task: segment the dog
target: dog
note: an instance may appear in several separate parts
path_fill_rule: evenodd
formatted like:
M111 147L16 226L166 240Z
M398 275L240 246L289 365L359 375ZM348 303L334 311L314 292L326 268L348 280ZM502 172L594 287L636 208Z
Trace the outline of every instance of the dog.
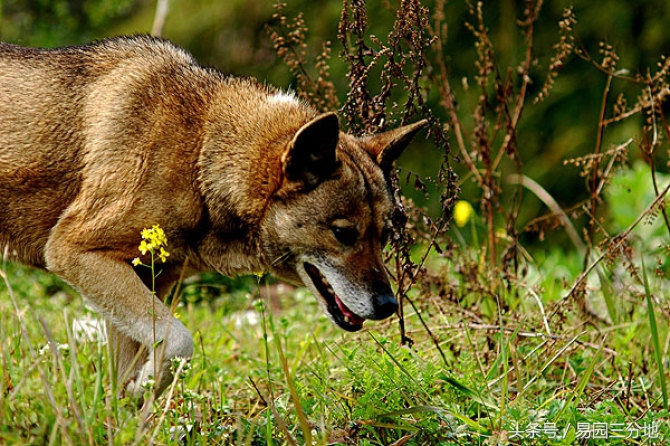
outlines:
M86 45L52 49L34 49L0 42L0 249L6 259L49 270L73 286L105 317L121 388L140 399L149 380L154 379L154 395L159 395L171 381L170 366L172 358L190 358L194 351L192 335L162 301L182 274L213 270L228 275L261 271L309 288L329 318L343 330L359 331L366 319L381 320L394 314L398 307L381 254L392 225L393 200L387 178L393 164L417 132L428 124L425 120L371 136L357 137L341 132L336 113L319 113L294 95L247 78L232 77L198 65L191 55L168 41L147 36L111 38ZM169 253L152 288L152 274L134 263L142 229L159 224L169 241Z

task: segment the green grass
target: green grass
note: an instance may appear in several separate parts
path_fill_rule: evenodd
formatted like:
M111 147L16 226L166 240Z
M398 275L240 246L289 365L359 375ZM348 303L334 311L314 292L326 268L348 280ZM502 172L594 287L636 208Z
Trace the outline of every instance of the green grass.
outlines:
M433 335L428 334L416 314L406 307L405 324L413 347L400 345L396 320L372 324L360 334L342 333L320 314L312 297L300 288L284 297L281 309L271 309L254 298L266 285L247 284L205 301L193 298L199 288L192 284L186 294L192 297L178 308L178 315L193 332L197 351L189 366L180 365L180 378L148 411L140 412L130 400L118 398L108 365L105 343L76 340L71 326L75 319L94 315L73 291L48 274L7 264L2 267L3 285L0 289L0 444L313 444L575 444L659 444L670 437L665 384L668 357L667 298L657 290L667 289L667 280L651 274L638 294L624 297L638 302L619 325L603 324L573 302L562 302L561 292L542 293L547 284L565 281L562 293L579 272L553 268L554 262L570 265L559 253L530 268L527 281L511 289L493 289L494 295L473 293L469 284L450 276L448 262L435 258L431 263L432 274L445 274L461 292L454 302L438 292L414 291L409 295ZM578 440L587 433L602 439ZM240 314L257 316L249 321Z

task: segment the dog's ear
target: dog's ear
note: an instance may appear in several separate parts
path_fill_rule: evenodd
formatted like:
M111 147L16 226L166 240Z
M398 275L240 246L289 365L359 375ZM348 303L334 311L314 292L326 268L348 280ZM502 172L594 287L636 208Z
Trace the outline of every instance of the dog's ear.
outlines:
M339 135L339 122L335 113L327 113L318 116L299 129L282 157L282 162L285 176L288 180L302 182L307 188L312 188L331 175L338 165L336 151Z
M366 149L385 172L389 172L394 162L403 152L417 132L427 125L428 121L424 119L415 123L394 129L380 134L364 137L363 142Z

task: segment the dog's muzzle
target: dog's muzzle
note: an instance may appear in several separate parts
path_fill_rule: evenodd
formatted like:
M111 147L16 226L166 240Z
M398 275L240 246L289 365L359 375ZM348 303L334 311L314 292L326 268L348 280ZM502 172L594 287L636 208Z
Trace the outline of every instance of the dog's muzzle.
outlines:
M387 318L396 312L398 308L398 303L389 286L379 287L384 289L380 292L375 292L372 298L372 305L373 313L365 317L358 315L344 304L331 285L317 267L309 263L305 263L304 268L319 296L325 304L327 310L332 320L342 329L352 332L358 331L363 328L363 324L366 319L379 320Z

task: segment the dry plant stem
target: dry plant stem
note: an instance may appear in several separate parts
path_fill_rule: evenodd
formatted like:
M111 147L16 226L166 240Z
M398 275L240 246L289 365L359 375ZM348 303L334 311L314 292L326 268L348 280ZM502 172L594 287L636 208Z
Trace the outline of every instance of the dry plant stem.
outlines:
M479 171L476 165L468 153L464 136L463 124L458 116L453 92L448 77L448 71L444 62L444 58L438 56L437 61L440 72L440 81L439 86L442 106L449 116L450 129L454 135L461 155L466 165L478 184L482 184L483 180ZM436 40L437 54L443 54L442 39L439 35ZM436 26L436 30L440 29L442 25L438 22Z
M547 335L551 335L551 331L544 307L541 299L539 295L529 287L527 287L527 292L533 297L537 304L540 310Z
M480 185L482 192L481 202L487 229L487 250L491 267L497 264L497 252L494 215L494 205L499 199L499 189L493 166L491 139L489 135L490 127L485 114L489 108L488 95L489 77L495 70L496 65L493 45L488 36L488 30L484 22L483 9L483 2L479 1L475 6L470 5L470 14L475 18L476 24L465 23L477 40L477 60L475 64L478 71L475 77L480 91L474 114L474 147L478 152L484 168L483 181Z
M653 154L658 143L658 132L656 118L657 113L661 118L666 136L670 141L670 127L667 123L662 108L658 104L664 104L670 94L670 90L664 82L670 68L670 59L664 58L662 63L659 62L660 70L652 76L648 71L646 75L626 76L624 70L614 71L614 66L605 66L592 58L581 43L579 49L575 49L574 53L608 76L607 86L604 95L599 124L599 141L595 147L598 148L604 128L614 123L623 121L648 109L651 115L652 139L647 149L643 149L645 159L649 163L655 194L659 196L659 191ZM621 113L616 113L613 117L605 119L605 110L608 91L613 78L621 79L633 83L646 85L648 92L648 97L641 97L634 107ZM662 202L659 207L667 229L670 233L670 220ZM595 178L598 170L594 168L592 184L595 184ZM595 209L592 202L591 211L595 216ZM659 83L663 88L656 88ZM588 255L585 259L585 266L588 259ZM593 232L589 238L593 239ZM573 40L579 40L575 36Z
M156 5L156 9L152 29L151 33L153 36L160 37L162 33L169 9L169 0L157 0Z
M344 48L342 54L349 66L349 71L347 75L350 85L346 100L343 106L343 112L348 121L350 130L354 132L364 132L371 121L370 114L373 99L367 87L367 81L369 68L375 65L379 57L379 53L368 48L364 41L367 25L367 14L364 0L344 0L342 12L338 29L338 39ZM366 64L366 57L373 57L370 62ZM359 115L363 124L356 121ZM350 20L350 13L354 15ZM354 42L350 41L353 36Z
M522 76L522 83L518 97L514 115L512 121L512 128L516 129L518 123L522 113L526 100L526 96L527 88L530 83L530 70L532 66L534 58L534 26L539 16L540 11L543 5L543 0L538 0L534 6L531 1L527 6L526 20L522 25L527 28L526 35L526 53L521 72Z
M409 297L405 295L403 299L408 301L414 310L420 321L424 329L425 329L439 353L445 365L448 365L448 361L446 356L440 346L439 339L432 331L422 316L420 312L413 302ZM402 335L407 340L402 344L409 343L406 341L411 341L411 338L407 337L404 328L404 319L402 318L400 319L403 320L402 327L403 328ZM404 310L402 313L404 318ZM399 307L402 308L402 306Z
M669 183L654 200L645 209L627 229L615 237L610 244L609 249L614 248L627 239L629 235L638 224L657 207L662 203L670 189L670 185ZM608 252L604 252L587 267L580 275L573 285L568 293L556 307L556 309L549 318L550 319L556 314L562 303L569 299L584 281L587 277L606 256Z
M174 374L172 382L162 404L163 404L164 408L159 419L157 423L155 423L156 427L154 431L148 444L154 444L157 436L165 424L165 420L170 409L172 405L172 401L176 387L176 386L179 381L179 377L183 371L184 368L187 363L185 360L181 360L177 369Z
M649 96L651 104L652 126L653 137L647 153L644 155L648 157L654 191L657 196L659 195L659 189L655 166L654 155L655 150L658 144L658 131L656 117L656 112L657 108L654 102L654 95L652 90L654 83L649 74L647 74ZM670 233L670 220L667 214L664 203L662 202L659 207L661 213L663 217L667 229ZM670 130L666 122L663 122L666 133L666 137L670 139ZM658 107L659 112L663 121L665 121L662 107Z
M407 295L408 288L402 293L403 297L403 300L407 300L410 304L419 318L422 325L430 337L441 356L446 366L448 364L446 356L439 344L439 339L432 331L420 313L412 300ZM416 266L418 271L422 271L430 253L434 246L432 242L426 249L419 262ZM434 229L431 240L435 240L439 234L447 226L448 220L442 219ZM404 313L403 306L399 304L399 310L401 333L402 339L408 339L405 332L404 319ZM396 268L401 266L397 264ZM397 256L396 261L400 258ZM415 282L416 278L412 281Z
M582 332L574 337L563 347L559 353L552 358L552 360L545 364L543 370L550 366L571 344L575 343L595 350L602 349L602 351L612 356L617 356L620 354L612 349L596 344L589 342L581 341L577 338L587 332ZM524 337L540 337L555 340L564 340L564 338L556 335L547 335L543 333L536 333L518 332L509 328L503 329L509 333L515 333L519 336ZM491 389L499 382L509 376L509 374L517 370L517 367L513 366L508 369L507 374L501 375L487 383L487 388ZM545 340L538 345L521 359L525 362L536 353L547 345L548 341ZM494 332L500 332L500 326L489 325L480 327L475 326L478 324L468 324L471 328L488 330ZM524 391L540 374L533 377L524 387Z
M608 179L615 166L616 161L619 157L623 157L627 154L627 149L633 141L632 138L614 148L604 153L611 156L609 162L607 166L603 171L599 184L596 191L599 197L607 184Z
M520 176L516 174L513 174L508 177L508 182L515 184L521 184L533 192L537 198L541 201L551 210L553 214L558 216L561 223L564 227L569 237L575 246L580 252L585 253L586 251L586 247L568 216L565 212L550 194L539 184L532 179L524 175Z
M582 58L606 74L622 80L636 84L645 84L649 90L650 98L642 98L631 108L625 112L616 114L604 122L606 126L623 121L637 114L641 114L646 109L653 108L653 103L660 104L666 103L666 99L670 96L670 88L664 86L663 88L657 89L653 86L663 82L663 77L667 76L666 72L670 70L670 59L666 59L665 64L659 73L653 76L648 73L644 78L623 76L620 71L614 73L606 71L586 53L583 49L579 54ZM664 129L667 137L670 138L670 130L664 118ZM657 112L664 117L662 108L658 107Z
M516 129L525 107L527 88L531 81L530 72L534 58L533 47L534 49L534 27L543 4L543 0L538 0L535 6L529 1L525 12L527 18L520 24L526 31L526 50L524 60L518 71L521 77L521 86L514 102L513 113L511 114L508 107L507 94L505 94L506 89L501 89L502 83L499 74L496 69L497 77L497 84L500 98L504 106L505 116L507 119L507 133L499 154L509 153L507 154L514 156L520 174L521 172L521 166L516 148ZM499 161L494 165L494 169L498 169ZM511 79L510 74L507 79Z
M455 137L462 159L482 191L482 208L487 229L487 249L490 265L498 265L497 251L499 242L495 232L495 214L504 213L508 235L516 239L516 223L521 207L522 185L518 185L513 204L505 213L498 202L502 190L499 181L502 161L507 158L513 161L517 175L522 175L523 167L517 148L516 132L526 104L528 87L531 81L530 70L535 62L534 51L535 24L544 1L540 0L536 2L527 2L519 25L524 34L525 50L524 59L514 72L510 67L504 80L495 61L495 50L484 22L483 2L470 5L470 12L475 22L467 25L477 40L477 83L480 91L477 105L473 116L474 122L473 141L466 141L463 121L458 115L454 94L448 78L448 71L443 57L437 57L436 62L442 106L449 116L450 127ZM431 31L435 38L437 54L444 54L444 12L440 9L435 15L434 27ZM492 87L495 91L498 104L495 109L498 120L492 128L487 113L492 107L488 99L488 92ZM469 154L468 145L472 145L482 166ZM504 133L501 144L494 147L498 131ZM521 78L518 90L514 93L515 73ZM503 257L503 263L514 261L515 255ZM441 0L436 8L443 8L445 3ZM516 240L511 244L516 245Z
M605 126L609 126L609 125L624 121L629 118L636 115L641 113L645 107L641 104L637 103L634 107L624 113L619 114L605 120L604 123ZM665 99L670 96L670 89L665 89L656 94L656 99L658 103L665 103ZM622 77L616 77L620 79ZM627 78L623 79L631 80Z
M267 407L269 407L280 429L284 434L288 444L295 446L298 444L291 433L289 428L285 420L281 416L277 410L274 401L274 396L268 401L263 395L256 383L250 375L249 380L252 386L263 403Z
M274 6L273 20L279 21L277 25L268 25L267 30L278 56L282 59L296 80L296 90L299 96L321 111L331 111L339 107L339 101L335 93L335 87L330 79L329 66L327 62L330 57L330 42L324 42L321 53L316 58L315 67L319 76L310 75L307 65L307 45L305 41L308 30L301 13L289 24L284 14L285 4L279 1Z
M558 22L560 37L559 41L553 46L555 53L552 57L548 69L548 73L543 85L535 98L532 103L536 104L546 99L552 90L560 69L564 66L569 57L575 52L575 37L573 28L577 21L572 7L568 7L563 10L563 19Z
M465 162L466 166L479 185L482 181L481 176L467 150L464 134L463 124L458 116L455 97L449 81L447 68L445 62L445 58L441 56L445 54L444 45L446 38L443 34L446 25L443 25L445 0L441 0L437 3L435 15L435 26L428 31L435 37L434 41L436 58L435 61L439 69L439 81L436 82L440 93L440 104L447 113L449 118L450 129L455 136L459 151Z
M541 377L549 366L561 356L573 344L577 342L578 338L587 332L581 332L576 335L569 341L553 356L545 363L541 370L536 373L523 387L522 392L525 392L529 387L529 386L537 380L537 378Z
M563 336L555 334L549 334L540 332L518 331L518 329L510 327L503 327L503 332L510 334L515 334L519 337L530 338L537 338L549 340L564 340L567 339ZM469 329L487 331L495 333L499 333L501 329L500 325L496 325L480 323L470 322L468 323L462 323L444 326L445 329L453 329L462 330L466 327ZM594 349L600 348L600 346L591 342L577 340L576 342L581 345ZM619 354L616 350L606 347L602 350L613 356L618 356ZM523 357L524 362L537 351L537 347ZM538 347L541 348L542 344Z
M534 27L544 0L538 0L535 4L528 2L524 13L526 18L520 25L525 31L525 37L526 50L524 60L518 71L521 77L521 85L513 103L513 113L510 113L507 97L511 97L511 93L506 95L508 88L501 89L501 83L499 73L497 78L498 94L503 105L506 124L506 134L499 152L498 158L494 164L494 170L498 170L504 154L513 159L518 175L523 175L523 166L518 151L516 130L526 104L526 95L528 86L531 81L530 71L534 58ZM521 207L522 184L518 187L514 208L507 218L508 234L516 237L514 229ZM508 72L508 83L512 77Z
M68 410L74 417L80 430L87 433L89 444L93 444L93 436L89 429L85 428L84 424L75 400L71 380L67 379L65 374L65 370L63 366L63 359L61 356L58 346L51 333L44 319L40 316L38 319L41 325L47 338L49 349L54 359L54 365L56 369L60 369L61 373L61 378L66 384L66 390L68 401ZM72 353L76 356L76 351Z
M586 268L595 238L595 234L597 214L597 207L599 198L598 187L600 181L599 168L599 158L602 148L602 141L604 132L606 108L612 80L612 76L608 75L607 82L603 94L596 142L594 152L593 165L592 169L590 207L591 218L589 219L588 240L587 250L584 259L584 268Z

